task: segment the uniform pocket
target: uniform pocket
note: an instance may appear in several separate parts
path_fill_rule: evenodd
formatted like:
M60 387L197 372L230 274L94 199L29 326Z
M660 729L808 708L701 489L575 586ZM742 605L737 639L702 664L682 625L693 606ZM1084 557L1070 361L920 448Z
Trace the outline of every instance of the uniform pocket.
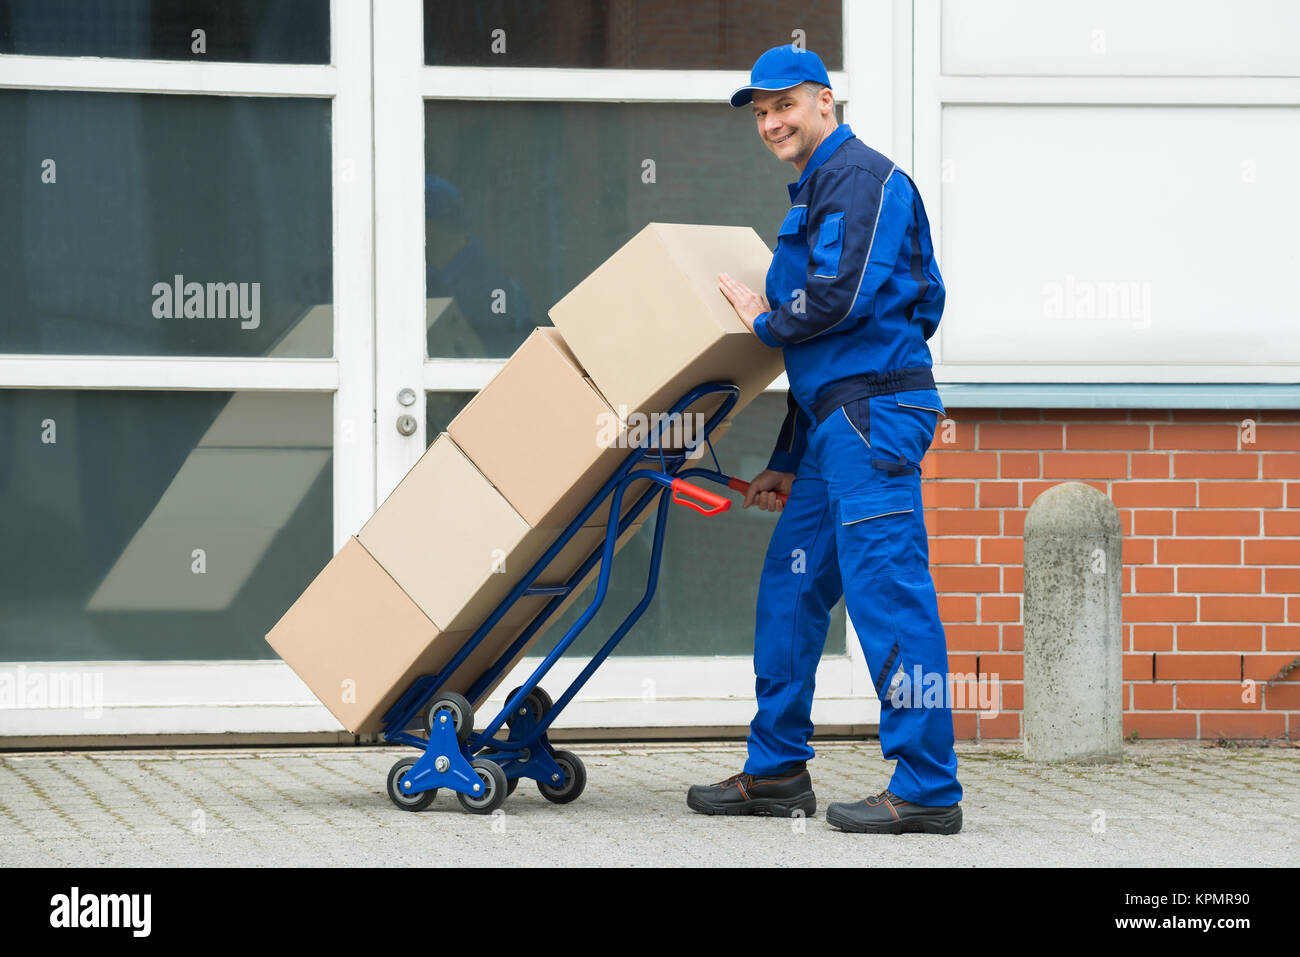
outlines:
M796 236L802 232L806 222L807 212L807 207L802 205L793 207L789 210L778 231L778 237L791 236Z
M839 505L839 518L841 526L847 526L914 512L914 505L910 488L899 488L877 493L867 493L847 495L842 498Z
M836 414L843 415L867 447L871 447L868 437L870 433L870 405L868 399L858 399L847 402Z
M842 245L843 225L844 212L838 212L827 215L821 223L817 242L813 250L813 259L815 267L815 275L819 278L833 279L837 277Z
M846 591L854 581L856 588L866 581L913 573L918 558L916 544L917 528L914 502L911 487L903 488L884 488L877 491L845 495L839 502L837 544Z
M923 389L921 390L910 390L893 393L893 397L898 405L902 407L933 412L939 415L946 415L946 411L941 402L937 390L931 389Z
M867 434L875 455L872 463L889 472L920 469L920 463L933 441L940 419L946 412L935 389L909 390L877 396L871 399L870 430Z

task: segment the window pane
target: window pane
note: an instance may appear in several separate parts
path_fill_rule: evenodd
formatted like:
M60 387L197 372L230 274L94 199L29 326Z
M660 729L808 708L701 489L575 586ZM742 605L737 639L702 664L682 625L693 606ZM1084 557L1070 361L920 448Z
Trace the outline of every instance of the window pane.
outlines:
M0 390L0 639L0 660L275 659L264 637L332 555L332 396L316 394Z
M329 64L329 0L0 0L0 54L270 63Z
M650 221L752 226L771 248L789 200L786 184L798 179L794 166L778 161L760 140L752 113L725 104L646 104L475 102L433 100L426 102L426 288L428 299L428 355L436 357L509 357L535 325L549 325L547 310Z
M329 356L332 352L332 226L329 100L34 91L0 91L0 126L6 142L0 152L0 206L6 222L0 238L0 353L236 356Z
M426 392L426 446L431 445L441 432L445 431L452 420L468 403L476 394L475 392Z
M818 53L829 71L842 69L842 0L601 0L424 0L425 60L428 65L546 67L659 68L749 70L757 57L770 47L792 42L802 30L803 46Z
M671 505L656 595L644 615L613 652L622 655L752 655L759 579L767 546L779 514L755 508L742 510L735 503L730 511L709 519L681 506ZM641 598L646 588L655 522L652 516L615 557L604 605L575 642L570 653L590 656L602 646ZM715 447L723 472L749 479L765 468L786 410L785 393L765 393L738 416L733 427L720 438ZM549 628L529 655L543 655L552 648L595 598L595 583ZM833 608L825 654L844 654L846 629L843 600ZM712 458L706 453L700 466L713 468ZM702 486L717 491L713 483L701 482ZM642 516L656 514L651 507Z

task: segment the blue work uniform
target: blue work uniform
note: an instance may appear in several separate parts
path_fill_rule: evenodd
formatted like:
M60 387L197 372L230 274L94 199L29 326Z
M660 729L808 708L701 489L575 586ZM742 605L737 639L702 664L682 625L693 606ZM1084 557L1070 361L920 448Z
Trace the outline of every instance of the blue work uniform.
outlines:
M917 805L949 806L959 802L945 637L930 569L920 483L921 464L944 410L935 387L928 341L938 327L945 295L920 194L909 177L842 124L817 147L797 182L788 186L791 199L765 285L771 310L755 319L754 331L766 345L782 349L790 386L787 414L768 468L797 475L767 550L758 596L754 663L758 712L750 727L746 773L769 775L815 754L809 744L815 672L827 637L830 610L843 594L881 704L880 737L884 758L897 761L888 790ZM929 687L942 680L944 692L925 696L895 683L914 680L918 666Z

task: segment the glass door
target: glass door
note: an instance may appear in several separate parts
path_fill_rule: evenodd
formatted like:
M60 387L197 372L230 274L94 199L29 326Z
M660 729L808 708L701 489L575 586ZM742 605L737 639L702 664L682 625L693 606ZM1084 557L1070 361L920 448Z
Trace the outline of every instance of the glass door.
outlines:
M0 9L0 201L8 227L0 241L0 703L0 739L58 735L63 740L130 734L314 732L339 728L264 641L264 635L374 504L370 5L316 0L225 3L84 5L12 0Z

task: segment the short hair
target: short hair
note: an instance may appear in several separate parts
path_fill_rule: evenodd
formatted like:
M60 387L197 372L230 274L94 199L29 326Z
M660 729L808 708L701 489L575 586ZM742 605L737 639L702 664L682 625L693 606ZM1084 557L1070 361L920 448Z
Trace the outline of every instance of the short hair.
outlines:
M798 85L805 91L810 101L815 103L819 97L820 93L823 89L829 89L829 87L815 81L808 80Z

